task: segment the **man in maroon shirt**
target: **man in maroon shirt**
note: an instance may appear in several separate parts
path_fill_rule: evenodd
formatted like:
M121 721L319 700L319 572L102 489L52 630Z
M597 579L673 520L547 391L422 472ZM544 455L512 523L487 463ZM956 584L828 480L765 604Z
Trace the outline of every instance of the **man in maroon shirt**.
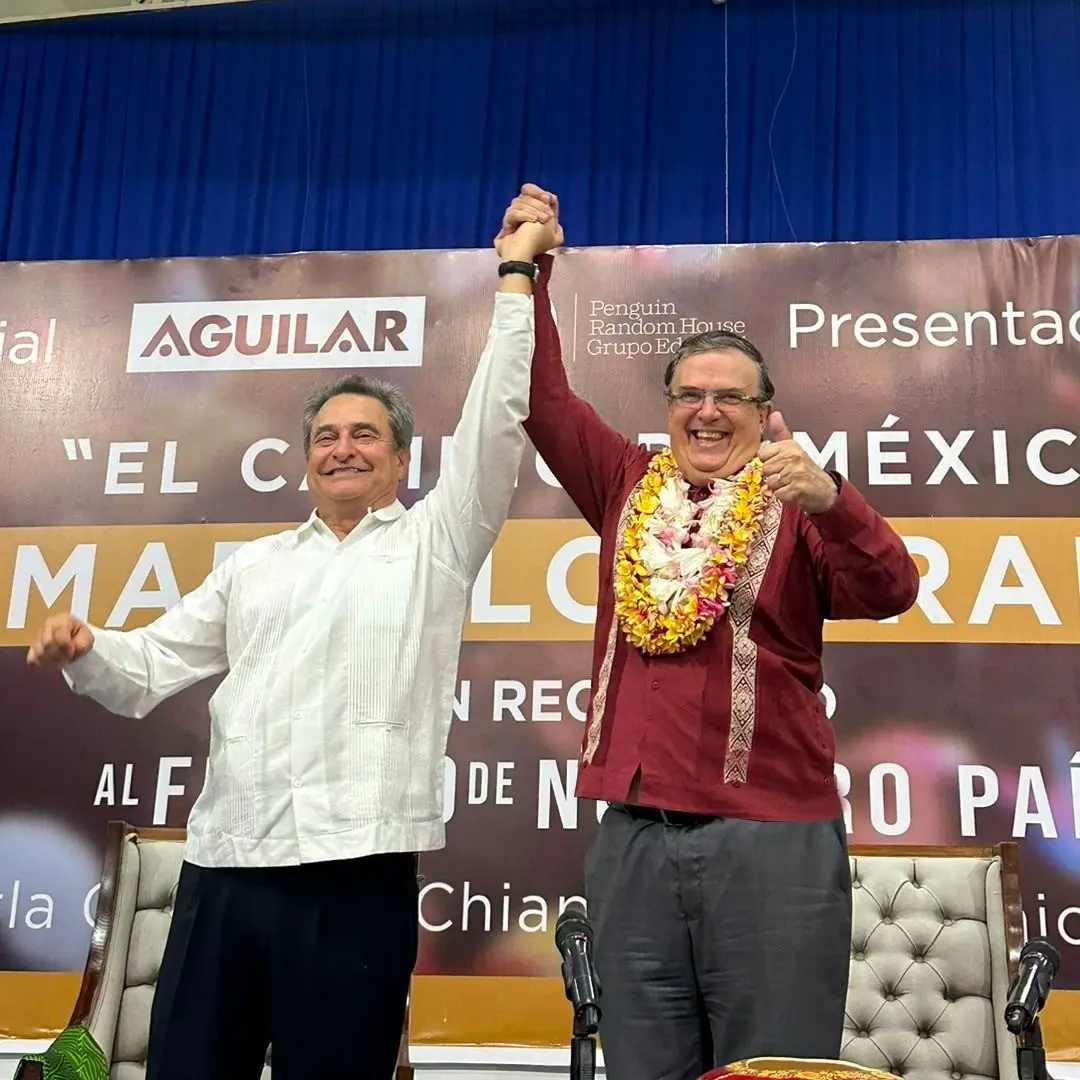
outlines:
M602 1042L610 1080L689 1080L713 1067L758 1054L836 1058L840 1052L850 952L851 888L845 827L833 774L835 741L821 701L823 620L888 618L908 610L918 594L918 573L901 540L848 481L817 466L792 438L772 404L774 390L762 355L747 339L730 333L704 333L685 340L663 374L671 449L656 454L613 431L569 386L547 289L553 259L543 255L535 288L536 340L527 431L539 453L602 541L592 682L576 795L610 803L585 863L586 891L603 991ZM527 184L507 212L503 229L559 215L555 196Z

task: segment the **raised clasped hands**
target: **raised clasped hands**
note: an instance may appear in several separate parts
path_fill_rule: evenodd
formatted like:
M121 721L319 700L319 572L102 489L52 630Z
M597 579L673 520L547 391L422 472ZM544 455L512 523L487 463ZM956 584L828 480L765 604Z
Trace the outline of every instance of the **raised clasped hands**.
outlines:
M810 458L803 448L795 441L780 412L775 410L770 413L765 434L770 441L763 443L759 454L768 488L781 502L794 504L808 514L819 514L828 511L835 503L838 493L833 478Z
M500 257L508 261L531 261L538 255L558 247L564 243L564 234L559 219L558 197L533 184L525 183L505 212L500 230L494 239L494 245Z

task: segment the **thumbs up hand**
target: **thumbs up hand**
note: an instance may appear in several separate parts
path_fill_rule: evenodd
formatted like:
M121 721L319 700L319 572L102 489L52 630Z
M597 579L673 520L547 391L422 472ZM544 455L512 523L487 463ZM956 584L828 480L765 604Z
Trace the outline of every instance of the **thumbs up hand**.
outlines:
M782 414L779 410L773 409L768 416L765 431L765 435L771 443L788 442L793 441L793 435L787 426Z
M838 489L831 475L817 465L795 441L781 413L773 409L767 420L765 435L769 441L763 443L759 453L767 486L781 502L794 504L808 514L819 514L828 511L836 501Z

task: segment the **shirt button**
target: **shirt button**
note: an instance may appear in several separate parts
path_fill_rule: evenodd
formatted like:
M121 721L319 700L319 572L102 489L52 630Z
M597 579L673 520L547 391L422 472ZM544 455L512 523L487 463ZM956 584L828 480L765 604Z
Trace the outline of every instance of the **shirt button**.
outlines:
M302 785L302 780L298 778L293 780L293 788L300 788Z
M295 711L293 714L293 719L298 720L302 719L302 713L299 711Z
M652 688L655 689L659 689L660 687L660 682L654 680L652 683Z

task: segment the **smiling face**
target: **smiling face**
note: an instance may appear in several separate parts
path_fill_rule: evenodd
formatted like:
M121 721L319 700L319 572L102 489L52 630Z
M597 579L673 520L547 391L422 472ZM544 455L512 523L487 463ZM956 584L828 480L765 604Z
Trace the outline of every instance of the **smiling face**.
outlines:
M733 476L758 453L771 405L750 400L760 395L759 370L753 359L737 349L729 348L688 356L677 363L669 392L669 433L671 448L681 471L689 482L704 487L712 478Z
M349 393L335 396L326 401L314 418L307 460L308 485L321 516L324 510L334 516L348 506L362 512L391 504L396 497L398 486L408 470L409 455L407 450L396 450L386 409L380 401L370 396Z

